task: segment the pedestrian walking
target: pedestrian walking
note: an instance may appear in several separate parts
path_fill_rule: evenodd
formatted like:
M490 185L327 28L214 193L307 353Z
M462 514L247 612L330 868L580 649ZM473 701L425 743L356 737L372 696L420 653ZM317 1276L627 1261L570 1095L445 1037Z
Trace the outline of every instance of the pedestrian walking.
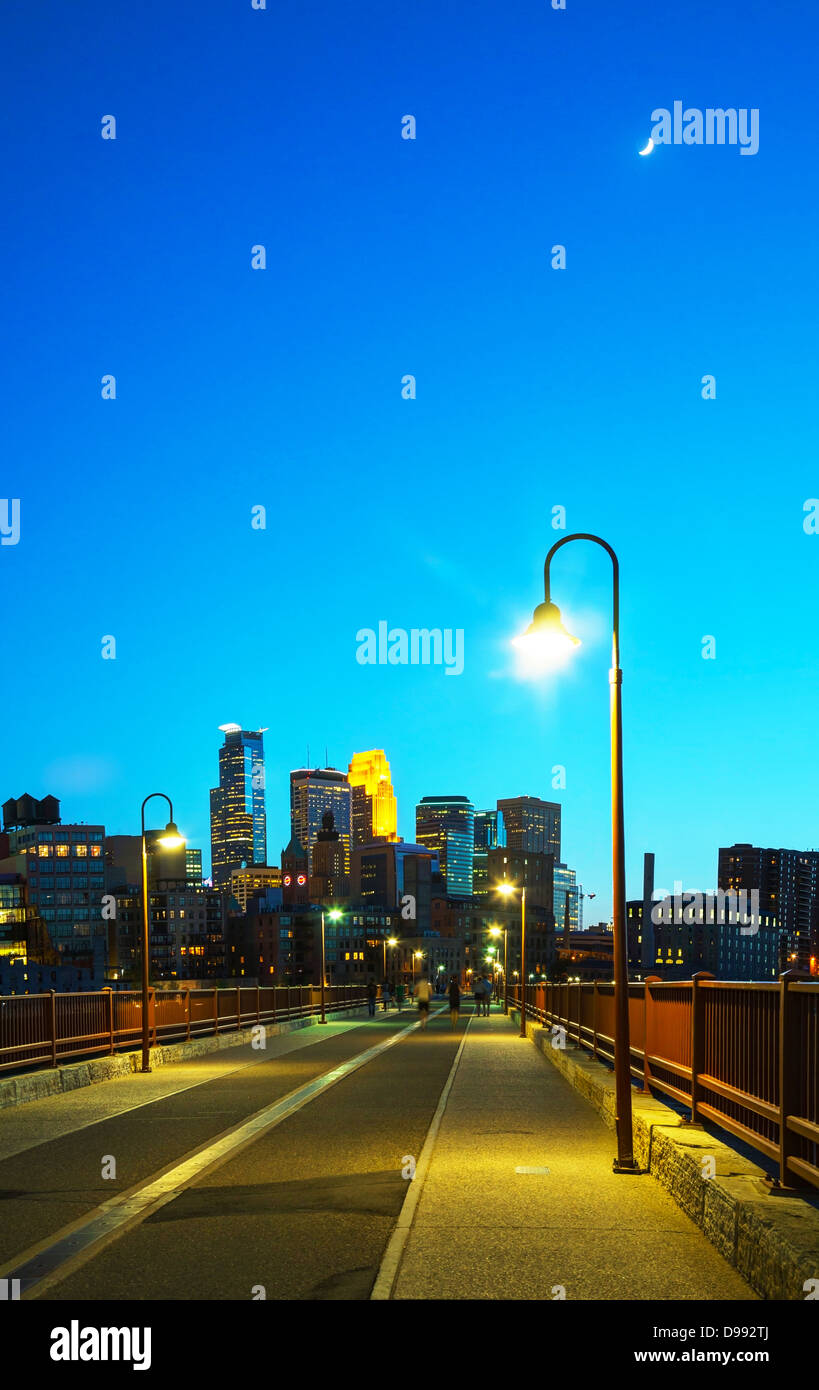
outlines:
M376 982L372 979L368 983L366 992L369 1018L375 1015L377 992Z
M488 976L484 976L484 992L483 996L484 1014L487 1018L490 1014L490 1010L492 991L492 983Z
M414 993L418 1006L420 1022L422 1031L426 1029L429 1016L429 1007L432 994L432 988L426 976L422 976L416 985Z
M451 1027L454 1031L458 1025L460 1006L460 990L457 979L453 974L450 982L449 989L449 1003L450 1011Z
M396 988L396 1000L399 1013L401 1010L405 994L405 986L401 981Z
M473 987L473 991L475 1008L475 1016L482 1016L483 982L482 978L478 976L475 980Z
M382 985L382 999L383 1011L387 1012L390 1002L390 989L389 982L385 980Z

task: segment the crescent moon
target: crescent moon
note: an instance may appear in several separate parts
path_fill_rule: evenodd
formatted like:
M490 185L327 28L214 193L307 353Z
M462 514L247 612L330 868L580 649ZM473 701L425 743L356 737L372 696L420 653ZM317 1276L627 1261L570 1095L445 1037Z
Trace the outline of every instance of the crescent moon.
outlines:
M648 141L645 147L637 152L640 156L645 156L651 153L654 148L654 143L653 138L649 137Z

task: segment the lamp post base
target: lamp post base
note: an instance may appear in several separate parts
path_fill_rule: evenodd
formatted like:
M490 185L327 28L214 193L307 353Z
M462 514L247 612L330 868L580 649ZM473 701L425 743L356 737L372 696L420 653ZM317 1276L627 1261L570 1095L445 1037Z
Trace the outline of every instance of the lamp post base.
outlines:
M634 1159L626 1160L622 1160L615 1158L612 1164L612 1171L615 1173L625 1173L635 1175L640 1175L643 1171Z

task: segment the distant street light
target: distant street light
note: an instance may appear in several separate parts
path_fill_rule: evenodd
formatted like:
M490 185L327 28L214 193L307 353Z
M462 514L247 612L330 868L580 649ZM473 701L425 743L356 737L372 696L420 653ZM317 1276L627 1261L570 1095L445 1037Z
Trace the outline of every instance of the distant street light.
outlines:
M588 533L574 533L559 540L549 549L544 566L544 602L536 607L527 632L513 641L531 671L544 671L562 663L581 643L567 632L560 618L560 611L550 599L550 566L554 554L567 543L578 540L590 541L605 550L611 559L613 570L612 664L610 674L610 721L612 788L612 853L614 960L614 1057L615 1073L617 1156L613 1165L616 1172L639 1172L633 1152L628 981L628 953L626 929L622 735L622 671L620 667L619 598L619 563L613 548L598 536Z
M503 1006L504 1014L508 1015L508 971L507 964L508 928L495 925L490 928L490 935L496 936L503 935L504 949L503 980L504 978L504 995Z
M326 972L325 961L325 912L322 906L321 917L321 1010L320 1024L326 1024L325 1003L325 976ZM331 922L340 921L343 915L340 910L335 908L328 911L327 916Z
M526 990L525 967L525 911L526 889L524 885L518 890L518 886L507 882L495 885L496 890L504 896L508 897L518 891L521 893L521 1012L520 1037L526 1039L526 1001L525 996Z
M398 943L398 939L394 937L385 938L383 943L384 965L384 979L387 980L387 948L388 944L393 949Z
M144 799L141 808L142 889L143 909L142 952L142 1073L150 1073L149 987L150 919L147 859L147 846L145 820L145 808L149 800L155 797L160 797L168 802L170 817L163 834L153 842L167 849L177 848L185 843L173 819L173 806L170 798L165 793L151 793Z

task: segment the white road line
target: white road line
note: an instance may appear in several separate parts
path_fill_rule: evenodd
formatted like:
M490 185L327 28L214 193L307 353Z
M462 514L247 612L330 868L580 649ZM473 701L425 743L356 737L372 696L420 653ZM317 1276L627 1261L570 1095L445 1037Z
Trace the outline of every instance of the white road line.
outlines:
M383 1257L370 1297L371 1301L390 1300L429 1167L438 1132L466 1042L469 1028L474 1015L469 1015L464 1030L464 1034L429 1128L416 1168L414 1178L408 1182L408 1190L396 1225Z
M420 1022L415 1022L404 1029L318 1077L261 1111L250 1119L228 1130L221 1136L160 1175L107 1202L48 1240L16 1257L0 1269L0 1277L19 1279L24 1299L36 1288L38 1295L53 1284L59 1282L127 1228L142 1221L178 1196L181 1191L208 1170L221 1164L341 1080L359 1069L420 1027Z

